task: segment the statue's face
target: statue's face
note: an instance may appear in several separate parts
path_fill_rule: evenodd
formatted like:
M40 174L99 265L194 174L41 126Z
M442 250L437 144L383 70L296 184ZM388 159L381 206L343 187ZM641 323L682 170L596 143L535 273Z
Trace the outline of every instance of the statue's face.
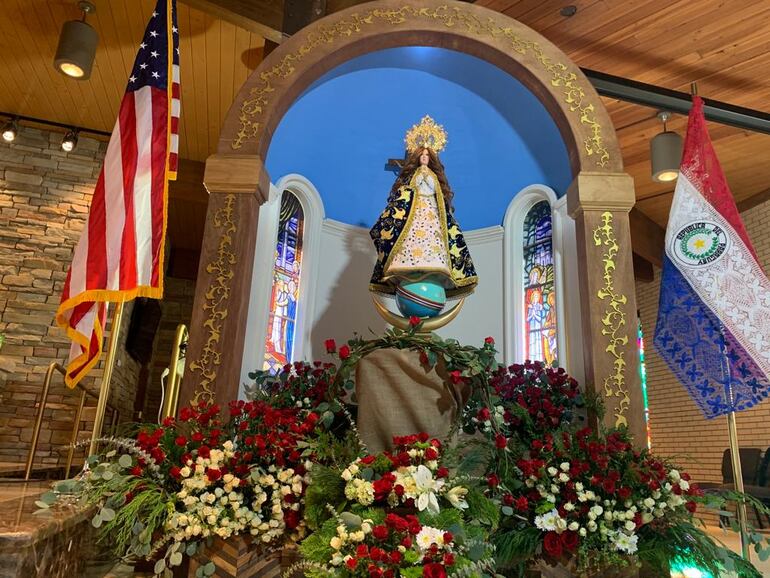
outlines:
M426 166L428 165L430 160L430 156L428 150L424 148L419 158L420 164L422 166Z

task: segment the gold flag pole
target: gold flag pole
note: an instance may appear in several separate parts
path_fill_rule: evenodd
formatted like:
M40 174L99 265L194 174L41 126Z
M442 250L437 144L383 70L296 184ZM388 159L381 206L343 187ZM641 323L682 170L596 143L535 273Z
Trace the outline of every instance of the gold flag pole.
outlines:
M720 331L722 339L721 347L722 351L723 371L728 385L727 389L728 401L731 409L727 415L728 419L728 433L734 482L736 491L742 494L744 493L744 485L743 481L735 412L733 407L734 399L729 358L727 354L724 328L720 323ZM750 552L748 538L747 512L745 500L741 499L737 501L737 514L739 526L742 556L745 560L750 561Z
M166 386L166 393L162 411L162 418L176 416L181 379L178 369L178 363L182 355L181 351L183 342L184 343L188 340L188 332L187 327L183 324L179 324L176 331L171 357L171 364L169 368L169 374Z
M95 454L98 439L101 435L109 394L110 386L117 350L118 340L122 318L124 303L118 302L112 317L109 345L106 357L104 372L99 394L96 411L92 436L89 448L89 456Z

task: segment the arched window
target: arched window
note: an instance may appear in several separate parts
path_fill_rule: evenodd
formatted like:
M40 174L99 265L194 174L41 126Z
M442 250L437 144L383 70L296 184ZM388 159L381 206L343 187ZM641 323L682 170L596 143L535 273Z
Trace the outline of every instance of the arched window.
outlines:
M569 346L570 342L579 343L581 338L580 303L574 221L567 215L566 196L559 198L551 188L541 184L533 184L519 191L510 202L503 222L504 230L503 268L504 274L504 355L507 363L520 363L527 359L556 363L581 380L583 369L581 349Z
M524 288L523 311L525 346L525 359L546 361L549 365L558 359L557 326L557 299L554 275L554 259L551 205L546 199L534 204L525 215L523 227L523 278Z
M265 342L264 364L263 369L276 372L293 359L300 281L302 269L304 218L302 206L298 198L288 190L283 190L281 200L277 239L275 247L271 292Z

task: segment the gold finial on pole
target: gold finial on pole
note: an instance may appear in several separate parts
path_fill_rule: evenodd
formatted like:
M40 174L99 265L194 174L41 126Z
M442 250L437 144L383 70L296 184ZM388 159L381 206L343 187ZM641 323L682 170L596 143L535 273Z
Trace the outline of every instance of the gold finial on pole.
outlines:
M95 454L98 439L101 435L109 394L110 384L116 357L118 340L122 318L124 303L119 301L116 306L112 319L109 344L105 364L104 372L99 394L95 416L93 432L89 448L89 455Z
M697 84L697 82L691 82L690 87L690 92L692 96L698 95Z

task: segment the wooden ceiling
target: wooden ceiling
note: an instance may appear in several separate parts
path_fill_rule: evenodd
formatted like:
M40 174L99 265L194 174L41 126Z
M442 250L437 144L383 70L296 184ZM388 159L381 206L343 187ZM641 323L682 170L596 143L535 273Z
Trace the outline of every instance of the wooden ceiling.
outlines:
M86 20L99 32L99 43L91 79L78 81L66 77L55 70L52 63L61 27L65 21L78 18L80 14L75 0L2 0L2 15L0 19L0 111L105 131L112 130L130 71L147 22L156 0L92 0L97 11ZM179 2L178 23L180 30L180 64L183 111L180 124L180 157L202 162L215 149L222 120L241 85L262 59L264 39L256 34Z
M478 0L476 4L500 11L533 28L555 44L582 67L679 91L689 92L691 82L697 82L699 95L744 107L770 112L770 76L770 3L766 0L745 0L729 2L722 0L638 0L634 1L606 0ZM653 109L604 98L618 135L626 171L634 177L638 208L661 226L666 225L674 185L654 183L650 176L649 141L663 129ZM710 134L736 200L746 206L770 188L770 136L710 123ZM667 127L684 136L687 117L675 115ZM569 4L576 6L578 11L571 17L560 16L561 8Z
M530 26L558 46L581 67L685 92L695 80L701 96L770 112L767 96L770 92L770 2L766 0L634 0L477 0L476 4L498 10ZM92 78L82 83L66 78L53 69L52 60L62 22L79 17L75 0L3 0L0 25L0 111L106 131L111 130L135 52L155 0L95 0L97 11L87 19L97 29L100 39ZM222 121L240 86L262 60L265 38L280 39L276 9L284 0L187 0L179 0L183 110L180 137L180 156L200 163L215 150ZM654 109L604 99L620 139L626 170L635 178L638 209L660 227L666 224L673 186L654 183L650 178L649 141L661 128ZM744 208L770 196L770 136L709 123L710 133L736 199ZM196 183L182 178L170 211L169 230L173 244L185 250L199 247L206 196ZM326 0L327 11L334 11L361 0ZM668 127L684 135L686 117L674 116ZM570 3L578 8L574 16L564 17L559 11ZM191 180L195 181L202 165L188 164ZM195 194L199 202L189 202Z

